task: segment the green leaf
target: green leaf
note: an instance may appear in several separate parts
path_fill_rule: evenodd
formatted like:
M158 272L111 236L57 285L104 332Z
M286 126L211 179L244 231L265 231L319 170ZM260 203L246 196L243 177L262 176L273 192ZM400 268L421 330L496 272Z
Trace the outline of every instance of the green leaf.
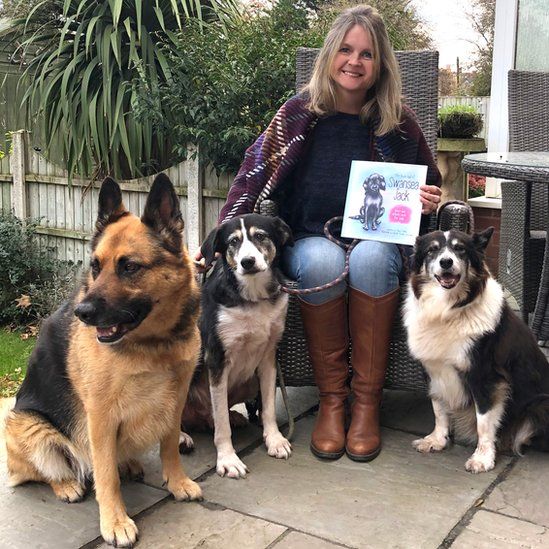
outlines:
M113 22L115 29L118 25L122 9L123 1L121 0L115 0L113 1L109 0L109 3L111 7Z
M121 70L122 68L122 64L121 41L121 37L119 31L115 27L110 37L111 47L118 65Z
M136 26L137 30L138 40L141 40L142 18L142 0L135 0L136 20Z

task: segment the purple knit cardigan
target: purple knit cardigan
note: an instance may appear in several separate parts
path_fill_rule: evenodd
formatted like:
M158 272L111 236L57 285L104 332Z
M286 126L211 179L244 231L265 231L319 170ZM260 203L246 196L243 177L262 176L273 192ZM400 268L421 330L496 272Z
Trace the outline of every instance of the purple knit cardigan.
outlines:
M262 201L270 196L277 187L287 178L303 155L306 140L319 118L308 110L306 98L298 95L293 97L283 104L265 131L246 152L243 162L227 196L227 200L220 213L219 222L223 222L241 214L257 212ZM399 129L382 136L376 136L374 142L374 160L403 163L427 165L427 184L441 185L441 176L412 110L404 106L402 120Z

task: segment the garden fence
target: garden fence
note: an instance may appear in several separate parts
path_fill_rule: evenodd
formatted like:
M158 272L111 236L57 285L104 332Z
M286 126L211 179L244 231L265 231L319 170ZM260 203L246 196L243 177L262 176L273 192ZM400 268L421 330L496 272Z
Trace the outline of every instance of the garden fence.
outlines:
M31 147L28 132L23 130L12 133L12 150L0 162L0 211L12 211L21 219L39 219L38 236L41 246L49 250L54 257L75 263L79 267L89 265L89 242L95 225L100 180L73 178L70 185L66 170L47 161L40 153ZM226 175L216 176L213 170L201 167L197 159L189 159L164 171L173 183L179 198L185 226L185 241L190 251L194 252L207 234L216 224L220 209L224 203L232 177ZM133 213L141 215L154 175L138 179L119 181L125 206Z

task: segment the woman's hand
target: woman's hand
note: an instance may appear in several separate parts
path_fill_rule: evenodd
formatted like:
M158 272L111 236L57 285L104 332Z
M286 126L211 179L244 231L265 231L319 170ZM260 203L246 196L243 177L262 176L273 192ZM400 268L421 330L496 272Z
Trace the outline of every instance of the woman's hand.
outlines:
M420 199L422 203L422 214L429 214L436 211L441 200L441 190L439 187L432 185L420 185Z
M198 248L193 257L193 261L196 269L198 273L203 273L207 271L208 270L206 267L204 258L201 251L201 248Z
M206 266L205 259L203 256L200 247L195 253L193 257L193 262L195 266L197 272L201 274L208 271L212 266L212 264ZM221 255L216 251L214 258L216 259Z

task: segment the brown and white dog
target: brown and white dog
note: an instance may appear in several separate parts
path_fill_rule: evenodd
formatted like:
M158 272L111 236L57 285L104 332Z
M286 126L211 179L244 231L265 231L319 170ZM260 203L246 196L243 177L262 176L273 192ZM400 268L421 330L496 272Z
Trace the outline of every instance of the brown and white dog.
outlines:
M469 472L478 473L491 470L496 462L496 445L520 454L522 445L533 444L544 450L549 444L549 365L528 327L508 307L500 285L489 273L484 260L484 251L494 230L490 228L485 231L471 236L458 231L436 231L420 237L416 241L413 266L404 311L404 317L410 351L424 366L430 378L430 392L435 418L435 427L432 433L412 443L419 452L441 451L448 445L452 422L459 437L476 443L476 449L464 466Z

